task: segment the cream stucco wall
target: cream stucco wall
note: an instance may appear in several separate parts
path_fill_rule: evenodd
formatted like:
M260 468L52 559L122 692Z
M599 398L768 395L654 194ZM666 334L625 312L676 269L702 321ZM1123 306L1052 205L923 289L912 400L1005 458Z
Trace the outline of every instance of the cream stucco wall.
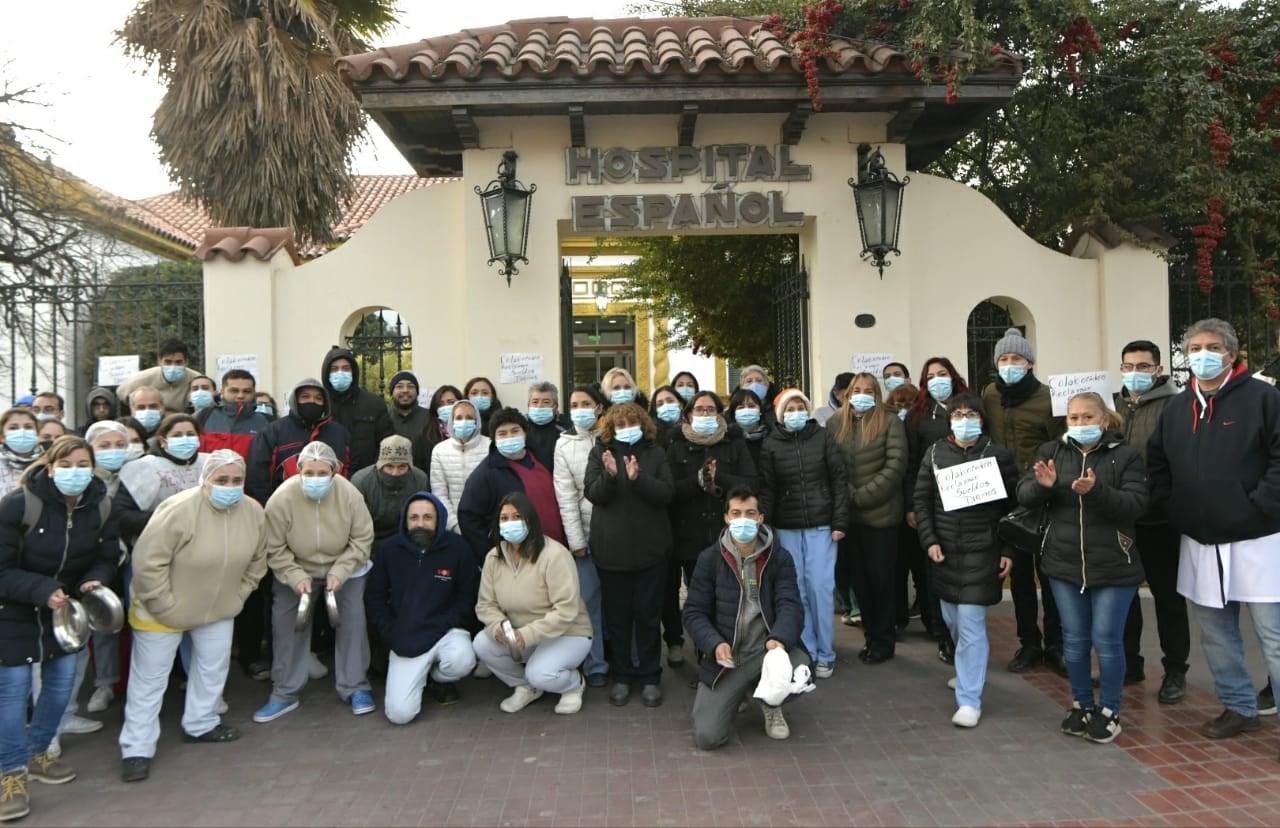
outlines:
M558 287L562 237L569 233L570 199L576 195L703 193L709 186L693 175L681 182L566 185L564 165L568 131L564 117L480 120L481 149L464 153L464 180L415 190L383 208L348 244L296 269L280 254L270 263L213 261L207 266L206 321L208 354L259 352L263 385L279 392L319 370L320 360L358 311L382 306L400 311L414 336L413 366L425 387L485 374L497 382L501 353L543 353L547 379L559 381L560 329ZM875 269L858 260L858 227L847 179L855 174L857 144L882 140L886 115L813 115L791 158L814 169L809 182L747 182L737 190L782 190L788 211L803 211L808 218L798 233L810 274L812 388L822 388L860 352L890 352L916 369L928 355L945 354L964 364L967 316L973 307L988 297L1006 297L1025 312L1041 375L1114 367L1122 342L1138 337L1168 341L1166 267L1155 255L1133 248L1089 248L1097 258L1074 258L1049 251L1022 234L989 200L962 184L914 173L906 192L899 257L880 279ZM518 178L538 187L533 203L528 258L509 286L487 263L487 246L475 187L489 183L506 148L519 152ZM671 117L587 118L587 145L601 148L675 145L676 121ZM697 124L695 146L734 143L776 145L782 116L701 116ZM903 174L905 147L888 143L881 146L890 168ZM522 402L524 387L498 386L503 400ZM853 326L857 313L874 313L878 324L866 330ZM772 323L764 300L760 324Z

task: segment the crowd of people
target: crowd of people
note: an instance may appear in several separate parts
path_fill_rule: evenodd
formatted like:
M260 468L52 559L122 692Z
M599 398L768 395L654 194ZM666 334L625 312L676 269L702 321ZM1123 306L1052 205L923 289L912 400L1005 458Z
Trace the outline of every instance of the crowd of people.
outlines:
M572 390L534 382L522 407L503 406L490 379L438 385L423 408L418 377L403 370L390 379L390 404L362 384L357 356L337 346L323 358L320 377L296 381L283 409L242 369L213 379L193 369L183 342L162 343L156 366L87 396L84 421L72 432L62 398L47 391L19 401L0 417L0 821L29 813L28 780L57 785L76 776L61 756L60 734L93 732L103 723L79 714L83 682L92 676L86 711L97 714L122 700L121 775L128 783L147 779L156 754L162 701L170 681L184 682L183 741L216 744L237 740L222 694L232 663L271 688L252 720L266 725L298 709L308 683L333 674L335 692L356 716L379 708L369 676L384 677L382 713L397 726L421 716L424 696L449 705L465 676L494 677L512 690L499 706L513 715L549 692L557 715L579 712L587 687L606 687L609 704L663 704L663 669L695 661L694 743L707 751L726 744L749 696L758 697L768 737L788 738L782 703L836 672L835 623L862 627L862 664L888 663L912 618L920 618L948 666L958 728L978 726L990 653L986 615L1009 581L1020 643L1008 671L1048 668L1069 680L1073 701L1060 730L1102 744L1121 733L1122 686L1145 680L1139 585L1151 588L1164 663L1159 702L1182 702L1190 657L1188 599L1200 626L1206 663L1225 711L1200 729L1212 739L1253 731L1275 707L1270 680L1259 693L1247 669L1238 613L1247 606L1273 679L1280 671L1280 390L1251 377L1230 324L1209 318L1190 327L1182 344L1193 377L1179 392L1153 342L1135 339L1118 356L1123 388L1113 400L1082 392L1056 417L1030 342L1011 328L993 349L994 381L972 390L946 356L926 359L914 381L907 364L838 375L820 407L799 388L777 388L764 367L748 365L727 401L686 371L646 395L621 367ZM87 596L107 588L122 598L128 630L97 625L79 646L66 635ZM958 500L954 481L981 468L991 481L984 496Z

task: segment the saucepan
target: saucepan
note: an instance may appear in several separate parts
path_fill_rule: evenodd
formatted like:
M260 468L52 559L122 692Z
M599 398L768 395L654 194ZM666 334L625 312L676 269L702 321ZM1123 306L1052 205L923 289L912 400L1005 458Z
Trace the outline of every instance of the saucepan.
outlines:
M66 653L77 652L85 647L88 641L90 632L89 623L89 614L78 600L69 598L66 605L52 611L54 638Z
M88 623L91 630L102 633L113 634L119 633L123 626L125 613L123 605L116 593L104 584L82 593L80 601L88 616Z

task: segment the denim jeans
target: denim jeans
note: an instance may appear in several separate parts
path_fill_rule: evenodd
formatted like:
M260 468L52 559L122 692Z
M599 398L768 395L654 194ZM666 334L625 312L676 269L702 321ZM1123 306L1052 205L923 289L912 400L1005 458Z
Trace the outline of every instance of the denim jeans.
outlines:
M990 652L990 646L986 627L987 606L968 604L956 604L940 601L940 609L948 630L955 643L955 656L956 684L955 695L957 706L967 706L982 710L981 697L984 687Z
M1137 586L1081 588L1071 583L1053 578L1048 579L1061 621L1063 637L1063 653L1068 672L1073 700L1088 708L1093 707L1095 702L1091 673L1090 650L1096 651L1100 673L1100 690L1098 704L1117 714L1120 710L1126 664L1123 643L1126 618L1137 591Z
M836 542L832 539L830 525L805 529L775 529L776 543L789 552L795 563L799 592L805 611L802 641L815 662L834 663L836 658L834 650L834 601Z
M7 774L27 767L30 758L45 751L56 734L62 717L68 703L75 678L77 662L76 656L72 654L51 658L41 663L0 667L0 772ZM27 709L34 669L41 672L42 687L28 728Z
M588 676L608 674L608 664L604 657L604 627L602 611L600 578L593 557L589 554L575 559L579 580L580 592L592 624L593 634L590 650L583 664L583 671Z
M1214 608L1193 604L1200 623L1202 644L1218 697L1225 707L1247 717L1257 716L1257 706L1254 684L1247 668L1239 622L1240 602L1228 602L1224 608ZM1274 687L1280 680L1280 603L1246 603L1259 639L1267 668Z

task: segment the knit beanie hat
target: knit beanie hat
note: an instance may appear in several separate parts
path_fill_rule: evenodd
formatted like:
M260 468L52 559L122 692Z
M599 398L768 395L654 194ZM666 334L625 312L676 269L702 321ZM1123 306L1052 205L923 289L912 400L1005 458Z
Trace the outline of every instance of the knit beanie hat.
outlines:
M1022 356L1031 363L1035 363L1035 355L1031 345L1022 335L1017 328L1010 328L996 344L993 351L993 364L997 362L1000 357L1007 354L1014 354Z
M416 376L412 372L403 370L393 375L388 387L393 390L400 381L406 380L412 383L415 389L420 391L421 387Z
M802 401L809 412L812 413L813 407L810 401L801 390L794 388L790 388L782 391L778 394L775 400L775 416L780 423L783 419L783 413L788 403L793 400L798 399Z
M409 439L400 435L391 435L381 441L378 458L376 462L376 468L380 470L387 464L411 464L412 454L412 444Z

